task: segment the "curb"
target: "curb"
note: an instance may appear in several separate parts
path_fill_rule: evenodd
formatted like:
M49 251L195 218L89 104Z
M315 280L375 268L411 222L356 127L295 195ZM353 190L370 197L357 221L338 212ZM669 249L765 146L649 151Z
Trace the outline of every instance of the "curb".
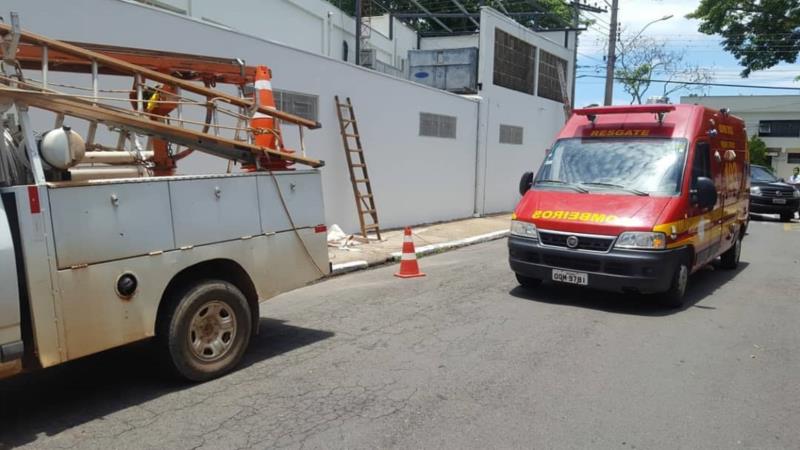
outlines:
M503 238L509 235L509 230L506 229L458 240L424 246L417 249L416 254L419 257L442 252L476 244L487 242ZM386 259L369 262L365 260L361 260L332 265L330 275L332 276L365 269L371 267L399 260L401 256L402 252L393 252Z

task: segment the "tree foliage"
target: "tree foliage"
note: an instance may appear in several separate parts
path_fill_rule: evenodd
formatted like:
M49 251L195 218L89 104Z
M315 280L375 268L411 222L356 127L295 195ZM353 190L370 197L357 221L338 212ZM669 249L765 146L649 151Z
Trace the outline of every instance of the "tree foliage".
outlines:
M771 169L769 160L766 154L767 148L765 142L756 135L750 137L748 144L751 164L760 165L767 167Z
M722 44L724 49L732 54L744 69L741 73L741 77L747 77L753 71L768 69L782 62L795 63L800 52L800 8L797 0L701 0L698 8L686 17L700 20L699 32L711 35L716 34L723 38Z
M561 0L539 0L528 2L512 2L499 0L483 0L483 5L493 7L499 11L518 12L529 12L534 11L547 13L530 18L520 18L516 20L525 26L537 28L555 28L571 26L573 22L573 9L565 2ZM362 14L381 15L386 13L385 8L398 12L422 12L411 0L362 0ZM418 0L419 4L433 12L460 12L456 5L445 0ZM464 31L477 30L476 26L468 18L444 18L439 19L453 30ZM439 31L443 29L435 22L424 19L403 19L411 26L420 31ZM348 14L355 15L355 0L327 0ZM481 2L477 0L458 0L470 12L475 13L479 12Z
M702 93L708 90L707 86L687 83L707 83L713 80L713 72L709 69L686 62L685 51L677 51L669 49L666 42L638 35L631 36L623 31L617 44L617 58L615 66L615 76L626 92L631 95L631 104L641 104L654 83L653 79L665 80L658 95L666 98L678 91L684 91L692 93Z

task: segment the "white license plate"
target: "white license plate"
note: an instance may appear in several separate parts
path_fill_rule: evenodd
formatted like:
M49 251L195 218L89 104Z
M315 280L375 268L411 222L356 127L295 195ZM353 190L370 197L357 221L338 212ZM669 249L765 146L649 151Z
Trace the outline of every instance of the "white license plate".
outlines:
M563 270L553 269L552 274L552 280L555 281L566 283L582 285L588 285L588 276L586 273L567 271Z
M776 198L772 199L773 204L786 204L786 199L781 199Z

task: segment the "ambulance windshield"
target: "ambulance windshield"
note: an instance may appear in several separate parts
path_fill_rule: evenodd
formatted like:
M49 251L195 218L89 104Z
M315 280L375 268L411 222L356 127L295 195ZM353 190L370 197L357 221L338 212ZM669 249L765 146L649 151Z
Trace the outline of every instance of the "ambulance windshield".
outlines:
M685 139L637 138L597 138L591 139L571 138L557 141L545 159L535 181L536 188L547 188L560 189L566 187L600 193L671 196L679 193L684 165L687 143Z

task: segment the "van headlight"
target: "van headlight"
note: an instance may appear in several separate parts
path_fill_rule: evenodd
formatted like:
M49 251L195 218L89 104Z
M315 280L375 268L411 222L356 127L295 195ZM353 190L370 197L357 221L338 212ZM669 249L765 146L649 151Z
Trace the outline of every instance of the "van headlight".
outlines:
M750 188L750 193L751 195L760 196L761 194L761 192L760 187L756 186L754 186Z
M800 198L800 189L795 188L795 191L793 193L793 197L796 198Z
M523 237L531 239L538 240L538 236L536 227L534 224L522 221L512 220L511 225L510 231L511 235Z
M619 235L614 248L633 249L662 249L666 248L666 234L659 232L624 232Z

